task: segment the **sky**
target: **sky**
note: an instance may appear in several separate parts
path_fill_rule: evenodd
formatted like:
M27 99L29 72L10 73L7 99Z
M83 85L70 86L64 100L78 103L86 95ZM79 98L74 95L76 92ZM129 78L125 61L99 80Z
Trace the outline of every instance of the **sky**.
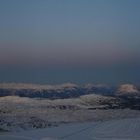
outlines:
M17 81L21 82L23 81L27 82L28 81L32 82L28 77L31 79L36 79L35 81L41 82L41 77L46 77L48 83L52 81L51 83L58 81L64 82L69 81L98 82L131 82L138 83L140 78L138 72L140 69L140 15L140 0L0 0L0 75L0 82L11 81ZM40 75L42 69L45 69L43 75ZM22 78L21 75L25 75Z

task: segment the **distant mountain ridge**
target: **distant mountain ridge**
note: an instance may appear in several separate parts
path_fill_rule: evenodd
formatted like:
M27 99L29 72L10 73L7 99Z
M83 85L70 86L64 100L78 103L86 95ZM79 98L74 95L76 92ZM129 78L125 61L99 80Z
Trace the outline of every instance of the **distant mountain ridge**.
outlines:
M0 83L0 97L13 95L22 97L39 98L59 99L70 98L75 98L84 95L93 94L91 93L107 96L140 96L140 92L138 88L135 86L131 84L123 84L119 86L112 86L97 84L93 84L79 85L71 83L67 83L59 85L46 85L32 84L14 83Z

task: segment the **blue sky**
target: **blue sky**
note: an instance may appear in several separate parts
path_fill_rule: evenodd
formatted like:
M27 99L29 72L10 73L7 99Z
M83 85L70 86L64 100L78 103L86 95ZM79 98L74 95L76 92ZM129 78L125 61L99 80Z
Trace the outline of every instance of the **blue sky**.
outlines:
M7 67L11 66L20 67L58 67L67 67L74 68L72 67L87 68L92 67L96 68L101 67L106 69L110 69L110 67L128 67L135 68L139 66L140 52L140 1L138 0L0 0L0 67Z

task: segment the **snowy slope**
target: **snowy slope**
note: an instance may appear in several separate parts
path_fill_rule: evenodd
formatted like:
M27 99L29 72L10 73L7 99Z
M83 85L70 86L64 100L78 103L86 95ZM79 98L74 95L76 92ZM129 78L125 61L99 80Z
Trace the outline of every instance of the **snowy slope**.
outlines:
M78 140L78 139L81 140L140 140L140 118L137 118L133 119L127 119L115 120L103 122L89 123L73 124L65 125L58 127L53 128L49 128L41 130L29 131L17 133L13 133L10 135L13 135L18 138L19 138L18 140L29 140L27 139L22 139L25 138L31 138L35 140ZM2 135L4 136L0 136L0 139L4 140L8 140L10 139L6 139L10 136ZM50 138L50 139L48 138L49 136ZM20 138L18 137L21 137L21 139Z
M30 130L33 129L44 128L52 126L55 126L64 123L77 122L94 121L103 120L116 119L123 118L140 117L140 111L138 110L133 110L128 108L122 109L120 108L116 109L110 108L117 105L119 105L119 102L113 97L109 97L98 95L92 94L90 95L80 96L80 98L68 99L63 99L49 100L43 99L45 100L27 98L23 97L11 96L1 97L0 100L0 126L3 130L16 131Z

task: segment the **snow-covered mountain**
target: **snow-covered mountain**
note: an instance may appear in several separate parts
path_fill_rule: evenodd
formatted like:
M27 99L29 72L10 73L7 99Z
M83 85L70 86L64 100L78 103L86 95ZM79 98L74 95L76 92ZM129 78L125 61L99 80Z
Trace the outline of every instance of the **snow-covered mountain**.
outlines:
M0 130L18 131L31 129L42 128L59 125L61 123L77 122L93 120L95 121L100 120L106 120L111 118L115 118L132 117L140 116L140 102L139 89L132 85L127 84L114 87L105 85L99 85L89 84L81 86L70 83L59 85L46 85L24 84L0 84Z

